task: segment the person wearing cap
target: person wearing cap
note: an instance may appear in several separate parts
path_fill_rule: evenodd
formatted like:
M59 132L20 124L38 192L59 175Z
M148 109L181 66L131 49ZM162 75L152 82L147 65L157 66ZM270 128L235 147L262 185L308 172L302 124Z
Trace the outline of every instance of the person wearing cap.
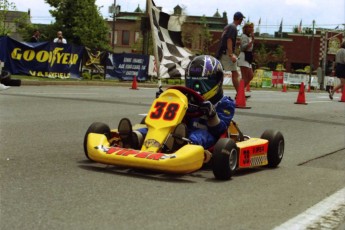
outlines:
M235 52L237 36L238 31L237 30L237 26L240 25L245 17L241 12L236 12L233 17L233 22L226 26L225 26L221 37L221 41L215 58L219 59L222 64L225 71L231 71L232 75L232 81L236 91L237 93L239 86L239 74L237 70L237 57L235 54Z
M240 50L240 54L238 58L238 64L240 68L241 72L241 76L244 81L245 88L247 87L250 82L253 78L253 71L252 67L253 57L254 33L254 24L251 22L246 22L244 26L243 27L243 32L241 36Z

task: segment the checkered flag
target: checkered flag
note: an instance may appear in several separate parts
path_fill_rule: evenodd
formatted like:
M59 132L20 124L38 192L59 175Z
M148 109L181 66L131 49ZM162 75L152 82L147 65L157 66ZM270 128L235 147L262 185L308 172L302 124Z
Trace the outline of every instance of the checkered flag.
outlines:
M185 20L185 16L179 15L180 16L175 16L162 12L157 8L152 0L151 1L151 10L149 11L155 51L156 55L155 56L157 60L158 58L159 72L158 78L184 78L185 69L191 60L193 56L191 52L184 48L182 41L182 37L181 26Z

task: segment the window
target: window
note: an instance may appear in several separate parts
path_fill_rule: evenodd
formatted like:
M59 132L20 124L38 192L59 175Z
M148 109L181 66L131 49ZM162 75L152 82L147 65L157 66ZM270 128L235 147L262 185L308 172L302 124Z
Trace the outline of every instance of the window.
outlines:
M122 33L122 45L129 45L130 36L130 32L128 30L124 30Z

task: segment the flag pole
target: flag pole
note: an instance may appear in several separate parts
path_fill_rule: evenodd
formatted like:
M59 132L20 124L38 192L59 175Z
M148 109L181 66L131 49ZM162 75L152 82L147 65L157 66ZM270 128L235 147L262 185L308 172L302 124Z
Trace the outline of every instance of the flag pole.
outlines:
M158 87L161 87L162 85L160 74L160 61L158 55L158 53L156 37L154 34L156 31L154 31L156 27L155 27L153 23L152 10L152 0L147 0L148 11L150 22L152 36L153 42L154 55L156 62L155 61L157 71Z

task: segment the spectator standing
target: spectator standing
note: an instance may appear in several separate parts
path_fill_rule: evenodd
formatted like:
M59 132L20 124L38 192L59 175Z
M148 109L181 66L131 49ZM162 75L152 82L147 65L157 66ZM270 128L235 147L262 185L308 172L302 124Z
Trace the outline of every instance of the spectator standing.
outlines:
M39 30L35 29L37 30L34 30L33 36L30 38L29 42L34 42L32 43L36 42L39 42L40 34Z
M252 67L253 57L254 33L254 24L250 22L248 22L244 25L243 30L243 32L241 38L240 50L241 50L238 60L238 64L240 68L241 72L242 79L244 80L245 88L250 84L250 82L253 78L253 71Z
M230 24L224 27L219 48L217 52L216 58L219 59L225 71L231 71L232 73L232 81L237 93L239 86L239 80L238 78L239 76L237 68L237 57L234 52L235 52L237 37L238 33L237 28L238 25L240 25L245 17L244 16L241 12L236 12L233 17L233 22Z
M333 89L329 89L329 96L331 100L333 100L333 96L336 91L340 89L343 90L343 89L345 85L345 41L343 41L339 50L337 51L335 59L335 63L333 66L333 72L332 70L333 75L334 75L339 78L340 82L340 84L336 85Z
M64 37L63 39L63 35L62 31L58 31L57 34L57 38L54 39L54 43L60 43L67 44L67 41Z

